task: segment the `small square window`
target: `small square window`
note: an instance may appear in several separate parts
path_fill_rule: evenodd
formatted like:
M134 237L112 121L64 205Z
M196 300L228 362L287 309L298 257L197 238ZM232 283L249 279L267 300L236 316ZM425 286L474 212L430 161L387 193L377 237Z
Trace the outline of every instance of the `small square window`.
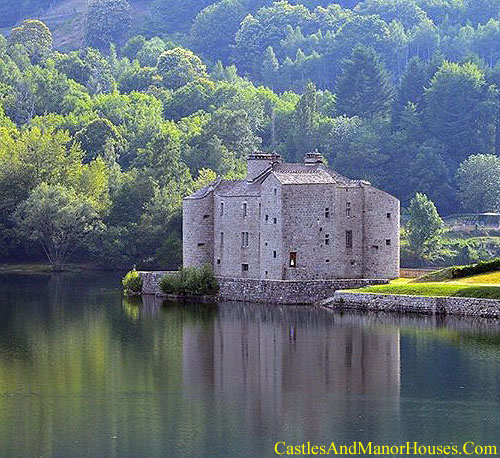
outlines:
M266 240L265 244L266 248L268 246L268 242Z
M273 251L273 258L277 258L277 252L275 251Z
M325 218L329 218L330 216L330 212L329 208L325 208Z
M201 247L205 246L205 243L200 242L199 244L198 242L198 247Z
M391 218L391 214L389 211L386 215L387 219L390 219Z
M372 249L378 250L379 248L379 246L378 245L374 245L373 244Z
M204 219L208 219L210 215L206 214L204 215L203 216Z
M325 262L328 263L331 261L328 259L327 258Z
M246 272L249 271L249 265L245 263L246 264L242 264L242 272Z
M221 260L219 259L217 259L217 264L220 265L221 264Z
M386 239L385 243L387 247L388 246L391 246L391 239Z
M247 248L249 245L249 233L247 232L242 232L241 235L241 245L243 248Z
M296 268L297 266L297 252L290 252L289 266L292 268Z

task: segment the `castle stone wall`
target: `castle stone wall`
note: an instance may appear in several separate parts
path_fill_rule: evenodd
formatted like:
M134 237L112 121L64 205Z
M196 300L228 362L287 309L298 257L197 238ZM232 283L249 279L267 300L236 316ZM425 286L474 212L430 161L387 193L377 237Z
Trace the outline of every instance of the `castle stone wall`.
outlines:
M206 264L213 265L214 251L214 206L213 193L211 192L206 196L199 199L185 199L183 202L183 264L185 267L196 266L200 267Z

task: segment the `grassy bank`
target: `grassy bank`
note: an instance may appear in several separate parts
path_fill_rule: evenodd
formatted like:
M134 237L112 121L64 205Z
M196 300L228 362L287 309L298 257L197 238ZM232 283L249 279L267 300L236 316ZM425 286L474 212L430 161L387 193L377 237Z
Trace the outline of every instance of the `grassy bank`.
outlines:
M500 286L488 285L481 285L461 284L453 282L437 282L435 283L407 283L405 284L399 283L384 285L380 285L350 290L350 292L358 292L378 294L388 294L417 296L460 297L485 298L490 299L500 299Z
M0 264L0 274L5 273L21 273L30 274L50 273L54 272L52 265L44 263L18 263L14 264ZM88 264L68 264L63 266L60 272L73 272L94 271L101 270L97 266Z

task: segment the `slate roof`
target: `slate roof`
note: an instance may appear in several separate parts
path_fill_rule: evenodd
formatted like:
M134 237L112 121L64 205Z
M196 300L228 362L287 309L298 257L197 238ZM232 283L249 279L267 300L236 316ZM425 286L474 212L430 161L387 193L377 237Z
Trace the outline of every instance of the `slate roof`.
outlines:
M254 181L250 182L246 180L223 180L219 178L214 182L190 195L185 199L200 199L208 195L210 192L215 191L219 196L228 197L257 197L261 195L261 184L271 173L284 185L319 184L336 184L342 186L357 186L361 182L349 179L328 168L322 164L297 164L277 163L267 170L261 173Z
M273 168L272 172L281 183L285 185L306 184L327 184L350 185L356 184L355 182L329 169L321 164L314 165L294 164L276 164Z

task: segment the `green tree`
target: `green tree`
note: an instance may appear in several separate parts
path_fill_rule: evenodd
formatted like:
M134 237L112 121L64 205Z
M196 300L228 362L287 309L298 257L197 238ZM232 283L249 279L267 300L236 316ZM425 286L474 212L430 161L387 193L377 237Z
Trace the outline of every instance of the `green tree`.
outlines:
M425 116L425 122L429 131L435 138L446 146L449 156L457 162L461 162L472 151L487 152L493 148L494 139L490 132L489 125L494 122L488 103L490 98L489 88L486 84L484 72L474 63L466 63L462 65L445 61L434 76L425 94L426 111Z
M208 6L198 13L191 27L191 35L195 48L205 56L211 59L219 59L226 63L228 62L231 51L231 46L234 41L234 37L240 26L241 21L244 19L247 11L245 7L244 0L222 0Z
M342 65L342 72L336 83L337 111L340 115L370 117L377 115L385 116L389 114L393 95L393 89L389 74L377 55L372 49L364 47L356 47L349 59L344 61Z
M100 221L97 213L89 202L80 195L78 195L72 190L60 185L50 185L43 183L30 193L28 199L19 205L14 216L21 234L29 240L39 242L53 268L57 271L68 260L72 253L89 235L98 230Z
M130 27L132 19L131 16L131 9L129 3L125 0L93 0L89 7L86 17L85 30L85 38L88 45L99 47L107 47L113 42L119 42L124 38Z
M19 44L25 47L33 63L36 64L44 61L50 54L52 50L52 35L49 28L42 22L38 20L26 20L18 27L12 29L9 39L12 45Z
M164 86L170 89L176 89L200 78L207 78L206 68L199 57L195 55L192 51L179 47L163 52L159 57L157 66L158 74L162 77Z
M262 64L261 73L261 77L263 82L273 89L275 83L277 79L279 68L279 63L273 49L270 45L266 50Z
M476 212L500 211L500 157L489 154L470 155L465 161L461 163L458 169L456 178L459 190L458 196L462 206L465 210Z
M406 227L408 236L408 241L411 248L417 254L422 255L429 246L441 232L443 226L443 222L439 215L433 202L427 198L426 194L416 193L415 197L411 201L408 209L409 217Z

